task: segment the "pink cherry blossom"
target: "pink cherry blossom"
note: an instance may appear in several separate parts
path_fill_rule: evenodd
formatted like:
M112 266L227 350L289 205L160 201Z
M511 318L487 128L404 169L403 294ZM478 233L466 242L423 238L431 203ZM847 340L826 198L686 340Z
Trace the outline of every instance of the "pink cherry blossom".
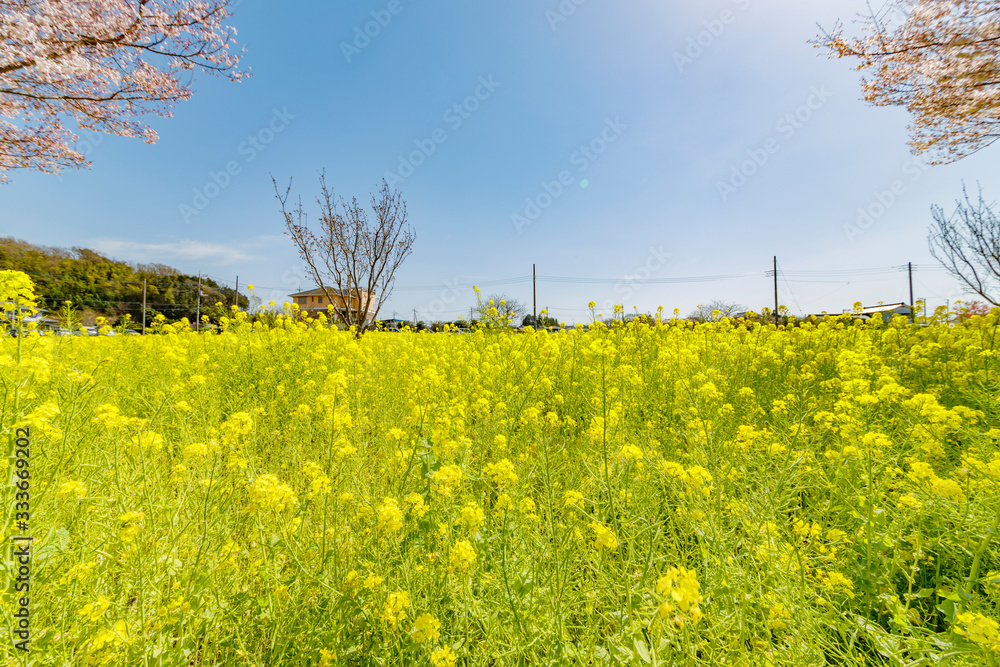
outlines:
M928 153L938 163L958 160L994 142L1000 130L1000 4L995 0L892 0L884 13L868 20L862 38L846 38L840 28L820 41L836 56L854 58L863 74L864 98L876 106L902 106L911 113L911 146L915 153ZM893 14L900 19L892 23Z
M141 119L146 113L168 118L175 103L190 97L192 70L203 70L239 81L246 74L237 69L240 54L235 52L235 29L226 25L234 0L0 0L0 181L6 180L8 171L22 167L57 174L62 168L90 166L81 153L74 149L77 128L155 141L158 134Z

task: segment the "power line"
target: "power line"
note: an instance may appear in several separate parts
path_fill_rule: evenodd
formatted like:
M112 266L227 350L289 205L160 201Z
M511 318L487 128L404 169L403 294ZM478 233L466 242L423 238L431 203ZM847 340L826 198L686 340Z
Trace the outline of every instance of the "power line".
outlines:
M900 280L894 277L892 278L873 278L862 280L822 280L800 279L785 279L786 282L803 283L830 284L852 284L856 282L870 283L877 282L894 282ZM783 276L785 274L778 272Z
M776 262L776 273L780 271L781 276L783 277L787 288L789 293L792 297L798 311L801 312L802 308L794 294L789 283L789 281L786 276L787 274L777 266Z
M630 276L615 278L585 278L550 276L538 276L538 281L544 282L570 284L616 284L624 282L640 282L644 284L671 284L692 283L725 281L751 278L761 276L761 273L748 273L746 274L729 274L709 276L702 276L640 279Z
M622 282L641 282L645 284L676 284L726 281L761 277L760 271L747 273L639 279L633 276L626 276L606 278L595 277L549 276L537 276L537 281L571 284L614 284ZM780 270L779 275L787 280L794 277L803 278L792 282L808 282L808 279L827 277L858 277L880 275L907 271L906 265L888 267L832 270ZM516 276L507 278L469 282L459 282L434 285L396 286L393 291L433 291L454 287L462 288L481 287L495 287L532 282L532 276ZM95 278L86 277L92 283L111 283L141 286L142 282L99 277ZM147 282L148 286L197 287L197 281ZM914 271L948 272L946 268L934 265L914 265ZM201 274L227 288L233 281L208 274ZM23 272L29 275L63 278L78 276L33 272ZM292 288L256 285L255 289L278 291ZM764 277L773 277L774 271L764 271ZM813 281L818 282L841 282L837 281Z

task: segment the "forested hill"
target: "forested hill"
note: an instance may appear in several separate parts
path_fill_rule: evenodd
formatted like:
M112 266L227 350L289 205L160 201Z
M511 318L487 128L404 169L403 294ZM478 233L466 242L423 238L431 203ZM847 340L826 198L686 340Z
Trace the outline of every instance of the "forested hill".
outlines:
M193 322L196 312L198 278L161 264L135 265L111 259L85 248L62 249L36 246L13 238L0 238L0 270L13 269L27 273L35 284L36 294L40 296L42 307L55 311L66 301L71 301L75 309L83 311L90 310L114 319L127 313L135 320L141 319L143 279L147 281L147 321L160 312L171 322L186 317ZM218 301L228 306L233 303L234 289L218 285L215 281L202 277L202 314L207 314ZM240 296L241 307L248 306L247 297Z

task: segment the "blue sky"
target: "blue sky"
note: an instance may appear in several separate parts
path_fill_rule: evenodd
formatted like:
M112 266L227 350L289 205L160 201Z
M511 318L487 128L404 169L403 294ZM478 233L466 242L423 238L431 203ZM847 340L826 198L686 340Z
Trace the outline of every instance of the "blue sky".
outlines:
M258 294L281 302L298 287L311 287L283 230L269 175L311 201L320 169L338 193L365 198L384 174L396 173L418 238L412 255L399 273L396 293L380 314L431 320L455 318L475 302L470 285L529 276L534 262L540 276L606 279L603 283L538 282L538 303L566 322L587 320L587 301L672 311L721 297L756 309L773 302L772 255L789 278L780 283L781 302L797 313L840 310L853 304L908 300L905 273L824 275L806 273L918 264L914 294L934 306L963 297L961 288L936 267L925 242L932 203L950 207L966 183L982 181L987 197L998 197L990 178L1000 165L1000 148L987 149L954 165L927 167L908 153L905 112L863 104L853 63L828 59L810 44L821 25L851 20L866 7L861 0L823 2L716 0L695 3L589 0L482 3L372 0L352 3L298 2L291 10L258 0L243 0L233 17L252 77L238 84L198 74L193 98L177 107L173 118L152 121L161 136L155 145L110 136L82 138L93 168L55 176L19 171L0 190L0 233L43 245L92 247L121 260L166 263L189 273L258 285ZM531 304L530 281L483 287ZM720 282L667 284L665 278L742 275Z

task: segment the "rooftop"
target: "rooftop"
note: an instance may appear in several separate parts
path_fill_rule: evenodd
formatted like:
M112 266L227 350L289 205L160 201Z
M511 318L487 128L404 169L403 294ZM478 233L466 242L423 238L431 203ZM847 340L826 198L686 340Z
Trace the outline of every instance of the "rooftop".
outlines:
M889 312L904 309L909 313L909 305L904 303L894 303L892 304L881 304L876 306L864 307L860 310L861 314L870 314L884 312Z
M314 296L323 296L327 294L336 294L343 295L349 293L329 287L325 290L322 288L317 288L288 295L292 298Z

